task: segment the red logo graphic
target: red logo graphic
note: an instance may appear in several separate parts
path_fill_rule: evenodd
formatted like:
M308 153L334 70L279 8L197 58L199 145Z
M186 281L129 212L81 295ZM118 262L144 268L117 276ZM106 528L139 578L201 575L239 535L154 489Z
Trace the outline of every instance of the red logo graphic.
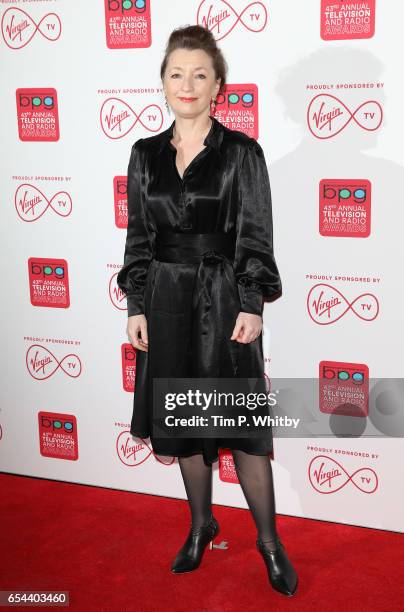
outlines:
M371 182L365 179L322 179L319 185L319 233L324 236L363 238L370 236L371 215Z
M375 29L375 0L368 0L364 2L348 2L341 0L321 0L321 13L320 28L321 38L326 41L331 40L360 39L373 37Z
M16 191L14 201L16 210L19 217L24 221L28 222L37 221L46 211L50 207L59 215L63 217L70 216L72 209L72 197L65 191L60 191L53 195L51 199L47 199L40 189L33 185L26 183L19 185Z
M128 221L127 194L127 176L115 176L113 180L114 201L115 219L115 225L119 228L126 229Z
M1 30L4 41L9 48L16 50L23 48L31 41L37 32L41 34L45 39L51 42L58 40L61 34L61 22L59 16L55 13L49 13L43 16L37 25L27 12L21 9L15 7L11 7L4 12L1 23Z
M361 319L365 321L372 321L377 317L379 310L379 303L375 295L368 293L363 293L350 303L337 288L325 283L318 283L310 289L307 299L307 307L310 318L316 323L320 325L328 325L337 321L345 315L350 309Z
M228 449L219 448L219 477L221 481L230 483L239 484L239 482L235 468L233 457L231 451Z
M367 365L343 362L327 361L321 361L319 365L319 407L321 412L331 414L358 417L366 417L368 413L369 387L369 370Z
M352 114L344 103L336 97L330 94L318 94L310 101L307 111L307 121L310 132L317 138L322 139L332 138L342 131L352 120L360 127L367 131L374 131L378 129L382 122L383 112L380 103L375 100L364 101Z
M72 415L42 411L38 413L39 437L40 452L42 456L59 459L74 460L78 460L78 447L77 426L76 417Z
M160 457L155 454L150 446L141 438L136 437L134 442L133 440L130 431L123 431L117 436L116 447L117 455L123 464L130 467L137 467L143 463L152 455L161 463L166 466L171 465L175 462L175 457Z
M365 467L358 469L351 475L345 470L339 462L325 455L318 455L311 460L308 469L308 474L310 483L317 492L324 494L329 494L337 492L350 482L361 492L370 494L375 492L378 486L378 478L376 473L373 469Z
M225 0L202 0L198 8L196 22L211 31L217 41L222 39L229 34L236 26L239 21L249 32L259 33L265 28L268 18L266 6L261 2L249 2L239 15L230 4Z
M216 116L219 121L230 129L242 131L251 137L258 138L258 89L255 84L249 83L247 84L228 84L225 88L224 92L217 96Z
M28 267L30 294L31 304L34 306L43 306L57 308L66 308L70 306L69 286L68 277L68 268L67 261L63 259L43 258L30 257L28 261Z
M65 356L62 360L58 361L54 354L45 347L38 344L34 344L28 348L26 355L26 365L29 373L35 380L45 380L49 378L60 368L64 373L73 378L79 377L82 371L82 365L78 356L71 353Z
M135 390L136 372L136 362L137 352L135 348L129 343L124 343L121 347L122 370L123 384L123 388L125 391L132 392Z
M59 124L57 94L55 88L21 88L16 90L17 114L19 137L21 141L55 141L59 140Z
M148 0L104 0L105 8L106 41L108 48L113 49L142 48L151 46L151 27L150 4Z
M139 121L144 128L152 132L158 132L161 128L163 124L163 115L161 110L156 104L151 104L144 108L142 112L137 116L128 104L118 98L112 97L103 102L100 112L100 118L101 128L106 136L112 139L118 139L126 136ZM146 113L147 124L143 123L140 118Z

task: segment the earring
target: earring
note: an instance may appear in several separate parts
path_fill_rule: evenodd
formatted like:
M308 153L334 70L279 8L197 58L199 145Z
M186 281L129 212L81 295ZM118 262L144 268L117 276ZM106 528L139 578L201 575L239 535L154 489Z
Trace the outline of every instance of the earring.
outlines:
M165 98L165 102L166 108L169 114L171 113L170 108L168 104L166 96L164 96Z
M210 104L210 114L213 115L215 114L216 110L217 99L212 99L211 97ZM212 103L213 105L213 112L212 109Z

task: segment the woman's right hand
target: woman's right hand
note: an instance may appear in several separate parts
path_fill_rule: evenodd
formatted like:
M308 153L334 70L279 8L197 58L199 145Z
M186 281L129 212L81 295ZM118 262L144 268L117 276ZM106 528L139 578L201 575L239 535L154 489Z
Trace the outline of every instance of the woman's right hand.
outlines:
M127 330L127 334L131 343L134 348L144 351L148 352L148 341L147 326L147 322L146 318L144 314L128 316ZM138 336L140 331L140 337Z

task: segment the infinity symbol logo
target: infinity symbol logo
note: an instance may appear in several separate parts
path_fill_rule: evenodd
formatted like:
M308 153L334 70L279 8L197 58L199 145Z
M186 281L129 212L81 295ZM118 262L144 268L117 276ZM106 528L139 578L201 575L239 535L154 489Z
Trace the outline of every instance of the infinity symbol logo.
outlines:
M198 7L196 20L198 25L202 25L211 31L215 36L215 40L220 40L229 34L235 27L239 21L248 30L255 33L260 32L265 28L267 21L267 10L265 6L262 2L252 2L246 6L242 12L238 15L231 5L224 0L203 0ZM243 19L244 13L246 15Z
M38 344L33 344L28 350L26 354L26 363L29 374L36 380L44 380L50 377L60 368L64 373L73 378L77 378L81 374L82 368L81 362L78 356L74 354L68 354L59 362L55 356L46 348Z
M131 107L124 101L118 98L112 97L103 102L100 112L100 118L101 128L106 136L112 139L118 139L127 135L139 120L144 129L154 132L158 132L161 128L163 124L163 115L161 110L156 104L151 104L144 108L138 116ZM147 125L141 121L141 116L149 109L154 109L153 112L148 111L147 116L148 121Z
M308 470L309 480L314 489L318 492L324 494L334 493L341 489L350 482L358 489L364 493L370 494L375 492L378 486L378 478L376 473L373 469L364 467L357 470L350 475L339 462L325 455L318 455L311 460Z
M155 456L156 460L165 465L170 465L175 461L175 457L164 457L160 458L154 453L152 449L143 438L135 438L136 442L133 442L130 431L122 431L117 438L116 448L119 459L127 466L133 467L138 466L145 462L151 455Z
M50 206L57 214L63 217L69 216L72 209L72 200L70 195L65 191L58 191L49 201L46 197L38 188L30 184L22 184L17 189L14 201L16 210L18 215L23 221L30 222L38 220Z
M368 293L363 293L350 303L337 288L325 283L320 283L313 286L309 292L307 299L307 307L310 318L316 323L320 325L326 325L337 322L350 309L361 319L367 321L372 321L377 317L379 310L379 303L375 295Z
M14 50L21 49L29 43L35 35L37 31L45 38L49 41L54 42L60 37L61 31L61 22L59 16L55 13L48 13L36 24L29 14L23 10L18 8L9 8L4 12L1 23L1 28L3 39L7 46Z
M320 139L327 139L333 137L344 129L348 124L352 120L363 129L369 131L374 131L378 129L382 121L383 113L381 105L376 100L370 100L362 103L355 111L351 113L347 106L335 96L328 94L317 94L311 101L308 107L307 114L307 121L310 132L316 137Z

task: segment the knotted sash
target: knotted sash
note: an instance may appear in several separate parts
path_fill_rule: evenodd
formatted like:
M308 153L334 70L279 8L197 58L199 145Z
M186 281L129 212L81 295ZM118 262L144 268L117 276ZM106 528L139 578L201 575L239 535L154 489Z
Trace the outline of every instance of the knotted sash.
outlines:
M161 262L198 264L192 296L192 375L196 377L206 377L235 376L237 372L238 342L229 340L240 308L233 267L235 252L235 236L221 233L189 234L164 230L156 233L155 259ZM229 356L231 363L223 375Z

